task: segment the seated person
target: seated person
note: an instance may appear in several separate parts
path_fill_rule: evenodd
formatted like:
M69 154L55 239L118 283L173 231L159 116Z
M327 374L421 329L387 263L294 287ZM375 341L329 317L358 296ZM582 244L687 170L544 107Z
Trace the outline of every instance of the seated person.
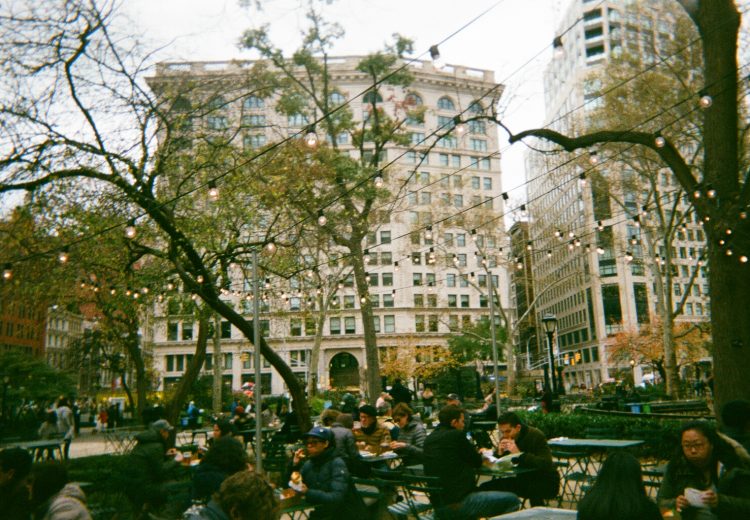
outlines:
M224 480L229 476L240 471L248 470L250 466L248 458L244 448L239 441L229 436L224 436L214 440L213 444L202 459L200 464L196 467L193 474L191 496L192 500L204 503L208 501L213 493L217 491Z
M207 443L210 448L216 440L225 437L233 438L236 432L234 424L231 421L224 417L220 417L213 425L213 434L212 438L208 439Z
M399 403L393 410L393 418L399 429L398 439L390 442L390 448L398 454L402 456L403 464L406 465L418 464L422 462L423 449L426 436L426 431L424 426L421 422L414 414L410 407L404 403Z
M424 448L424 471L427 476L439 477L441 492L431 495L430 499L438 510L438 518L451 518L470 519L495 516L517 510L521 502L515 494L502 491L481 491L476 488L476 469L482 465L482 456L464 435L464 410L456 406L445 406L438 414L439 426L426 437Z
M136 435L136 445L128 456L131 462L126 466L127 474L123 477L130 482L125 491L132 503L135 511L140 511L145 508L157 507L163 505L166 499L165 486L184 470L175 458L179 454L175 448L169 447L171 434L174 429L167 420L161 419L151 423L149 429Z
M192 507L184 513L183 518L189 520L277 520L279 516L279 501L269 483L259 474L249 471L238 471L224 480L219 489L213 496L210 502L205 506Z
M708 422L696 421L687 424L681 429L679 450L675 457L669 462L657 496L657 502L662 512L675 510L681 514L683 520L736 519L750 519L750 462L746 451L736 443L731 443L717 433ZM686 490L693 488L698 497L691 497Z
M656 504L648 498L643 483L640 462L632 455L623 451L616 451L607 457L599 472L592 488L578 504L578 520L661 520L662 516Z
M360 428L354 429L353 432L358 447L360 451L367 451L374 454L378 454L389 449L391 440L390 433L388 429L378 424L376 408L371 405L363 405L359 408Z
M544 433L533 427L523 424L514 412L505 412L498 419L498 428L501 438L497 455L501 456L509 454L519 453L518 465L523 468L531 468L537 471L518 475L512 478L493 479L479 487L483 490L493 490L510 491L524 498L529 498L532 506L543 504L543 500L553 498L557 495L559 486L559 476L553 462L551 452Z
M77 484L69 482L67 470L61 463L52 461L34 465L31 478L31 498L35 518L51 519L91 520L91 516L87 508L85 494Z
M303 435L306 449L297 450L294 455L290 481L294 484L293 493L302 497L307 503L316 505L315 510L309 515L310 520L334 519L345 513L347 518L363 518L366 514L363 502L357 494L344 461L335 455L334 438L330 430L323 427L315 427Z
M3 518L10 520L28 520L30 516L30 499L28 485L28 476L32 467L32 457L27 451L21 448L7 448L0 451L0 502L2 506Z

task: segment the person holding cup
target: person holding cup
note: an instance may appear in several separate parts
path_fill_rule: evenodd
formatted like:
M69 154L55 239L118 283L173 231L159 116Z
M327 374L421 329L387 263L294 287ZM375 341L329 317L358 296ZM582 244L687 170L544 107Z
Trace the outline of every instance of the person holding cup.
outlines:
M359 407L360 427L353 430L354 436L360 451L365 451L377 455L388 449L391 441L391 436L388 429L378 424L376 407L366 404Z
M743 519L750 518L750 456L740 444L717 432L713 426L703 421L697 421L686 424L681 430L679 452L669 463L657 497L658 505L665 516L679 512L684 520Z

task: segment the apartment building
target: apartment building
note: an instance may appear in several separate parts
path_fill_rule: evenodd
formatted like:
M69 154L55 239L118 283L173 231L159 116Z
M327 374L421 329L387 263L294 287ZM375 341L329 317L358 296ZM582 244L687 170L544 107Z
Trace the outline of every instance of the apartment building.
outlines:
M458 65L437 68L429 61L409 61L408 70L415 78L407 88L382 84L373 92L367 75L356 69L361 56L330 59L328 68L334 88L331 99L335 104L349 103L355 122L369 117L373 96L386 113L393 114L405 105L424 108L424 118L405 117L404 124L410 136L411 145L393 145L383 151L383 163L393 162L384 181L393 194L388 211L381 211L378 224L368 235L364 245L370 286L368 296L374 307L374 325L381 357L397 358L404 351L418 363L420 347L445 347L447 339L464 324L488 316L488 275L500 295L500 304L509 312L508 283L499 248L505 242L502 216L503 204L497 127L479 119L457 129L430 147L433 132L452 127L458 114L466 118L496 101L502 91L492 72ZM303 380L314 374L319 387L356 387L364 382L365 354L359 295L350 276L343 276L324 324L319 365L309 366L318 312L306 305L312 297L298 280L262 279L260 330L270 344ZM191 123L210 129L235 131L233 144L257 150L291 136L304 136L311 121L302 115L281 115L276 109L277 93L262 97L252 94L222 100L222 111ZM154 307L148 343L153 346L155 368L161 375L162 388L181 378L196 346L197 321L175 300ZM157 91L166 84L190 79L192 83L240 82L254 64L233 61L214 63L162 63L148 83ZM219 325L224 381L235 390L254 378L253 345L226 321ZM236 290L226 292L225 297L248 318L252 317L252 280L236 271ZM283 381L264 359L261 369L263 391L278 394L285 392ZM343 133L335 138L343 153L357 154L349 134ZM210 354L203 369L210 375L215 360Z

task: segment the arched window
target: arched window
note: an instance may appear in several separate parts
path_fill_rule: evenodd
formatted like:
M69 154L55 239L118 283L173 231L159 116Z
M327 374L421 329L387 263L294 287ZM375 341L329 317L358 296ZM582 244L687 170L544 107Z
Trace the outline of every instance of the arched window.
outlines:
M372 104L373 102L378 103L382 103L383 99L381 95L376 91L370 90L363 95L363 103L368 104Z
M346 100L345 96L339 92L334 91L336 92L331 93L329 100L331 104L338 105L343 104Z
M226 102L222 96L215 96L209 100L207 107L211 110L218 110L222 109L226 106Z
M245 98L243 106L246 109L259 109L265 107L265 103L263 99L259 97L255 96L250 96Z
M437 104L437 108L441 110L455 110L455 105L453 101L448 97L442 97L438 100Z
M416 93L409 93L405 98L405 105L413 107L422 106L423 102L422 98Z
M479 114L483 113L484 109L482 105L481 105L479 101L474 101L469 105L468 112L474 114Z

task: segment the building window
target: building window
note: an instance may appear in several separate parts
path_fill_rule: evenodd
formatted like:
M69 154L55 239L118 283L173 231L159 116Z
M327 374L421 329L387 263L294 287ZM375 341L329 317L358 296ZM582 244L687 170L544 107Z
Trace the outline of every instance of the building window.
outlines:
M250 96L245 99L243 105L245 109L261 109L265 107L265 103L263 99L259 97L254 96Z
M455 105L453 101L449 98L444 96L444 97L439 98L437 104L437 108L440 110L455 110Z
M419 286L423 285L423 277L422 273L413 273L413 285L415 286Z
M454 308L458 307L458 303L457 295L453 294L449 294L448 297L448 307L452 307Z
M288 115L288 126L293 127L300 127L304 126L308 124L308 119L305 115L298 113L294 114Z
M228 121L226 116L219 116L213 115L215 116L207 116L207 125L210 130L224 130L228 128Z
M251 115L246 115L242 117L242 125L246 127L261 127L266 126L266 116L263 114L249 114Z
M488 148L487 147L487 141L483 139L474 138L470 138L469 142L469 146L471 150L477 151L486 152Z
M183 322L182 325L182 339L183 341L192 340L193 338L193 323L191 322Z
M448 273L446 276L446 283L447 287L455 287L456 285L456 275L453 273Z
M425 316L423 315L415 315L415 331L418 332L425 332Z
M419 308L424 307L424 296L421 294L415 294L413 295L414 307L415 307Z
M471 179L471 188L474 189L480 189L480 177L474 176L472 176Z
M302 321L299 319L291 319L290 322L290 336L302 336Z
M248 135L244 136L243 140L243 144L245 148L252 149L259 148L265 146L267 142L266 136L262 134L256 134L252 135Z
M431 332L438 332L438 316L436 315L429 315L428 318L428 331Z
M391 242L391 231L381 231L380 234L380 243L381 245L386 244L390 244Z
M393 286L393 273L383 273L381 274L382 278L382 286L386 287Z
M179 326L177 322L169 322L167 325L167 341L178 341L178 330ZM11 325L13 324L8 324Z
M330 324L330 334L333 335L340 335L341 333L341 319L338 317L331 317L329 322Z
M470 307L470 299L469 295L460 295L461 306L462 308L466 308Z
M383 307L386 308L393 308L394 306L394 299L392 294L384 294L382 295L383 301Z
M379 316L373 316L373 324L374 332L376 333L380 333L381 331L381 326L380 328L381 321Z
M355 318L353 317L345 317L344 320L345 334L354 334L356 333Z
M383 331L386 333L391 333L395 332L395 315L384 315L383 318L383 326L384 324Z

